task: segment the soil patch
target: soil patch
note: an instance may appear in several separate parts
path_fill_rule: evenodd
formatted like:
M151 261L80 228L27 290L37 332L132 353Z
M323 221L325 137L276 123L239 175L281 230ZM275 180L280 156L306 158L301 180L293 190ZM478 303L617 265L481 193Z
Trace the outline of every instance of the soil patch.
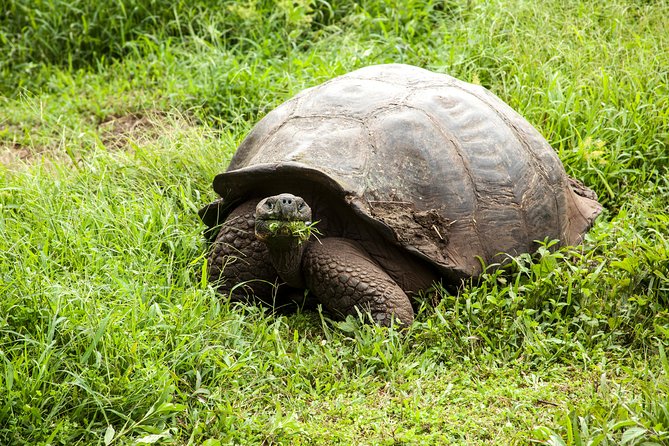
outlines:
M98 125L98 129L101 141L108 150L126 150L131 148L131 143L137 144L156 139L161 133L160 129L165 127L160 121L164 121L165 117L161 112L153 112L148 114L133 113L121 116L112 116L103 121Z
M149 144L172 132L185 129L191 126L187 118L181 117L175 118L159 111L150 111L143 113L131 113L123 115L113 115L96 124L89 121L85 130L88 140L78 140L76 136L68 136L68 144L77 146L76 154L80 155L93 146L90 140L90 134L95 133L106 150L111 151L119 151L132 150L133 146ZM16 140L13 135L23 135L25 130L21 125L11 124L4 128L0 127L0 133L5 139L0 139L0 164L9 167L17 167L23 164L28 164L38 159L61 160L73 160L62 151L61 134L50 134L42 129L40 138L36 138L35 145L26 145Z
M31 152L28 148L17 143L0 141L0 164L7 165L13 164L18 161L25 161L35 155Z

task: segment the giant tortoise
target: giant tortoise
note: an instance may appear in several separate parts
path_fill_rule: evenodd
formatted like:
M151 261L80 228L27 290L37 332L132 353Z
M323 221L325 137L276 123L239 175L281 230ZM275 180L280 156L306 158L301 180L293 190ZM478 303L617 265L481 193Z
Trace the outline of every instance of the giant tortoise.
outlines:
M501 253L513 255L536 251L538 241L557 238L561 244L578 244L602 209L592 191L567 175L561 162L546 140L522 117L485 88L409 65L392 64L365 67L303 91L266 115L239 146L226 171L216 176L212 185L221 198L199 211L212 241L208 261L208 274L221 291L236 299L254 299L275 305L308 293L336 318L358 313L368 314L379 324L412 323L414 315L410 296L439 280L448 285L482 274L483 265L501 261Z

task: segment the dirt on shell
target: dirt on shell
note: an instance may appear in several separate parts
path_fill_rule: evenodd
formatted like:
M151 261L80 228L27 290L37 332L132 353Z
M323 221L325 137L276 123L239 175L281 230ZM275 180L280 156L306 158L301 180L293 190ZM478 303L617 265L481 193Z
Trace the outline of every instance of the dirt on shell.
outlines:
M373 217L387 225L393 232L397 240L402 246L414 248L435 261L441 263L448 263L448 258L446 250L448 245L449 229L450 224L449 220L441 216L437 210L417 211L411 202L374 201L370 203L370 209Z

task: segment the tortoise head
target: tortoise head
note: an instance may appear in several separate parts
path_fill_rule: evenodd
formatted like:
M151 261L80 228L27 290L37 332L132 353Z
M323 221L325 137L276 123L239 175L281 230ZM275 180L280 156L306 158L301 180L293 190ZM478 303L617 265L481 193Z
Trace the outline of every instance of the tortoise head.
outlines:
M257 205L255 215L255 234L258 239L270 245L289 243L296 241L301 243L309 239L312 214L310 208L302 198L288 193L263 198Z
M301 268L302 258L306 243L310 236L312 227L311 218L311 209L302 198L288 193L268 197L260 201L256 207L255 218L255 236L268 247L270 259L281 279L290 285L296 287L304 287L304 279Z

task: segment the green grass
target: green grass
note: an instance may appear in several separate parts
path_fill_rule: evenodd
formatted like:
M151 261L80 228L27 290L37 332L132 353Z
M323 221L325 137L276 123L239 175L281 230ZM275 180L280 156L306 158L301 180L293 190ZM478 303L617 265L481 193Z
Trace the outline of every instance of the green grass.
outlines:
M390 1L164 2L157 0L126 0L117 2L5 0L0 25L0 445L167 444L465 444L634 445L669 444L669 366L665 353L669 338L669 73L669 4L665 1L552 2L408 1L400 8ZM196 210L214 197L210 180L225 168L238 143L261 116L302 89L361 66L385 62L411 63L482 84L518 110L548 138L570 173L595 189L607 209L581 246L552 251L548 241L536 257L522 256L454 296L439 288L427 293L415 324L405 333L352 321L334 322L318 312L275 316L255 307L232 305L215 294L202 273L206 248Z

